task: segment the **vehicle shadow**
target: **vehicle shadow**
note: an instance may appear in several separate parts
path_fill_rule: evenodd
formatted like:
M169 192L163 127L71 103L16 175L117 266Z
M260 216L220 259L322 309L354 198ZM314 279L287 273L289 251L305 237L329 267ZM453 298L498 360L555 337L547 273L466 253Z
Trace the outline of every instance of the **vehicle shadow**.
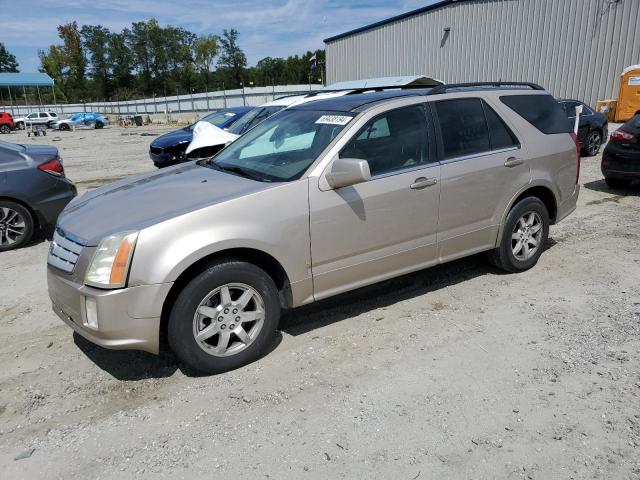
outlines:
M640 182L636 181L637 182L632 183L630 187L619 189L613 189L608 187L604 179L593 181L584 184L583 187L595 191L613 194L620 196L640 195Z
M290 335L297 336L359 315L366 312L385 307L457 284L484 275L510 275L505 272L490 265L484 253L469 257L409 274L380 283L365 287L286 312L280 320L280 329ZM546 251L552 248L558 243L550 236L545 246Z
M134 381L152 378L164 378L173 375L178 368L178 361L170 351L163 352L158 356L146 352L133 350L110 350L91 343L80 335L74 332L73 337L75 345L94 363L103 370L119 380Z

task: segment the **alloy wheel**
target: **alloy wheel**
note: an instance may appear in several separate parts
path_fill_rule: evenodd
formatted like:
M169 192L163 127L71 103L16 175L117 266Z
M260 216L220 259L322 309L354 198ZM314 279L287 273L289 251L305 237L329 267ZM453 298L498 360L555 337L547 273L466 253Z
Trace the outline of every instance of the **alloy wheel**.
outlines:
M543 231L543 224L542 217L536 212L531 211L522 215L516 223L512 232L512 240L511 244L513 254L518 261L527 261L535 255L541 246Z
M587 151L591 157L597 154L600 148L601 144L601 138L599 133L594 131L589 135L587 145Z
M244 350L256 339L265 321L265 306L262 297L255 289L248 285L240 283L230 283L221 286L212 291L201 301L196 310L193 321L193 335L200 348L210 355L222 357L234 355Z
M7 207L0 207L0 245L13 245L19 241L24 235L26 231L26 224L25 220L19 212Z

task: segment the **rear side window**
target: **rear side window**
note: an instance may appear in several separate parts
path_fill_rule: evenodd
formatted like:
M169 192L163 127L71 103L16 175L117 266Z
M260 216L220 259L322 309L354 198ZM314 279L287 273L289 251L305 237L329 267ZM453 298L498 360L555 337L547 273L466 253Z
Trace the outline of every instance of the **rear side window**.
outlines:
M456 99L435 102L436 112L440 126L444 158L450 158L463 156L490 151L490 145L489 136L481 99Z
M491 148L493 150L519 146L519 142L513 133L495 111L485 102L483 102L484 109L489 132Z
M510 95L508 96L501 96L500 100L511 109L543 133L548 134L569 133L573 133L573 127L561 107L551 95Z

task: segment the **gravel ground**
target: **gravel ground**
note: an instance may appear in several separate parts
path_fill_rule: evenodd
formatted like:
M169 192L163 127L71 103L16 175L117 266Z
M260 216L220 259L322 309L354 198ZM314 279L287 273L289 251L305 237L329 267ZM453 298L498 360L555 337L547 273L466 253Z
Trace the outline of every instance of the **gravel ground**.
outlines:
M46 240L0 257L0 477L8 479L133 478L387 478L640 479L640 254L639 241L640 188L611 192L602 181L598 157L583 159L582 189L577 212L552 229L548 249L534 269L519 275L506 275L488 266L480 255L363 289L286 314L271 352L257 363L224 375L201 378L181 369L170 354L157 357L143 353L107 351L78 338L51 312L45 282ZM69 177L83 189L126 175L153 169L146 153L151 136L161 130L150 128L50 133L45 139L27 140L25 133L14 134L7 140L52 143L61 150Z

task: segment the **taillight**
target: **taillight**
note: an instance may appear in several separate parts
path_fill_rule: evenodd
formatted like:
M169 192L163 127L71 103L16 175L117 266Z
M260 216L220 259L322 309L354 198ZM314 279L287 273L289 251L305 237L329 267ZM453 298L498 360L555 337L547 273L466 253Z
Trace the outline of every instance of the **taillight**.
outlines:
M42 164L37 167L40 170L52 175L57 176L62 176L64 173L64 169L60 158L55 158Z
M576 133L571 132L570 135L574 142L576 147L577 161L577 163L576 184L578 184L579 180L580 171L581 163L581 149L580 144Z
M628 142L634 139L634 135L628 132L627 132L621 128L619 128L610 135L610 141L615 143L620 142Z

